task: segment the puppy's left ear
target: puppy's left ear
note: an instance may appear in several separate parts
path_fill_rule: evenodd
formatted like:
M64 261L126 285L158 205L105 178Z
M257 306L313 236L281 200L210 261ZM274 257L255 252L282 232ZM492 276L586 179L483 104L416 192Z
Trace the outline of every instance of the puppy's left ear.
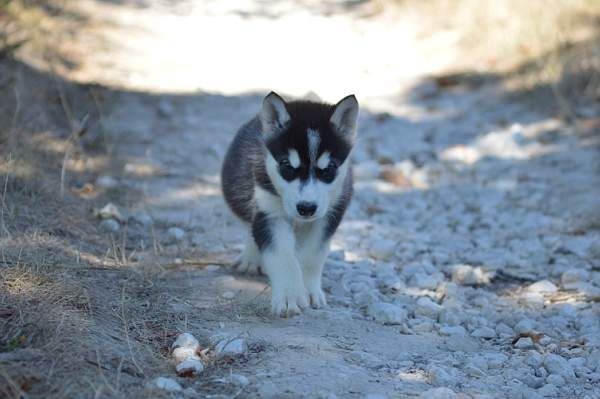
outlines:
M341 100L335 105L335 109L330 119L331 122L339 133L349 140L353 140L356 135L357 125L357 119L359 106L356 97L353 95L349 95Z

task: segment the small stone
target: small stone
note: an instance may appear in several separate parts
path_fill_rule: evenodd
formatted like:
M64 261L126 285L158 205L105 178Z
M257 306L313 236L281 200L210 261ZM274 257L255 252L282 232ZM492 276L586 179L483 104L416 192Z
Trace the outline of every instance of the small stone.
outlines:
M538 393L544 397L555 397L558 393L557 387L552 384L547 384L542 387L538 389Z
M548 375L548 374L547 370L543 367L538 367L535 372L536 376L540 377L545 379Z
M103 208L98 211L98 216L102 219L114 219L120 222L122 222L125 220L117 207L112 203L107 203Z
M485 355L488 364L488 368L502 368L508 359L509 358L505 355L500 353L490 353Z
M546 381L549 385L550 384L557 386L562 386L565 384L565 380L561 375L555 374L551 374L547 376Z
M414 311L415 316L424 316L433 319L437 320L438 316L443 307L433 301L428 297L422 297L417 300L416 307Z
M118 233L120 229L120 225L116 220L112 219L105 219L100 222L99 227L101 231L108 233Z
M149 226L153 224L153 220L151 216L148 213L144 212L136 212L130 215L130 220L135 223L137 223L143 226Z
M561 283L564 285L575 283L587 280L590 274L586 271L581 269L570 269L566 271L561 275Z
M514 334L514 330L506 324L504 323L499 323L495 328L497 334L501 336L503 335L508 336L513 336Z
M467 265L455 265L452 269L452 281L458 284L465 285L478 285L489 284L492 276L491 273L486 272L480 267L474 267Z
M374 241L369 250L369 254L374 258L378 260L385 260L389 258L394 254L397 243L395 241L388 239L380 239Z
M515 325L514 329L517 334L523 334L530 333L534 331L533 327L533 323L528 319L524 319L520 321Z
M189 388L185 388L182 393L184 398L190 398L195 399L200 397L200 396L197 391L192 388L193 387L187 387Z
M413 319L416 321L410 324L410 326L414 333L425 333L430 332L433 330L434 324L432 320L428 319L422 319L418 318L420 319Z
M112 177L107 175L103 175L98 177L95 182L96 186L107 189L110 189L115 187L119 185L116 179Z
M235 385L242 387L246 386L250 383L249 382L248 378L243 375L239 374L232 374L229 376L229 380Z
M534 343L532 339L528 337L522 337L515 343L514 347L518 349L530 349L534 348Z
M566 359L558 355L554 354L548 354L544 359L544 366L550 374L557 374L562 376L569 381L572 381L575 377L573 369L569 364Z
M174 242L180 242L185 236L185 232L183 229L176 227L172 227L167 230L167 235L169 239L169 241Z
M547 280L542 280L533 284L532 284L527 288L530 293L543 294L549 294L557 292L558 290L557 286L551 282Z
M182 333L178 335L178 336L171 346L172 349L175 349L181 347L191 348L195 350L199 347L199 341L190 333L185 332L187 333Z
M235 293L232 291L227 291L223 293L222 292L221 296L223 299L230 300L234 298L235 297Z
M203 372L204 366L202 362L198 359L189 358L179 363L176 367L176 371L179 376L196 376Z
M367 309L367 313L372 317L378 322L384 324L402 324L406 320L407 316L407 312L400 307L393 304L382 302L371 304Z
M540 367L543 363L544 358L541 354L536 351L531 350L528 354L524 360L525 364L526 364L534 368L536 368Z
M444 326L439 329L440 334L449 336L452 335L459 335L464 336L468 333L467 332L465 328L459 325L460 326Z
M423 392L420 396L421 399L457 399L457 394L451 389L443 387L438 388L433 388Z
M159 388L170 392L178 392L182 390L181 386L178 382L171 378L163 377L159 377L155 379L155 386Z
M430 275L422 272L416 272L410 279L408 284L411 286L420 288L421 289L429 289L434 290L442 280L441 276Z
M441 311L438 319L440 323L452 326L461 325L464 321L464 314L457 309L453 308L446 308L444 307Z
M229 357L236 357L244 355L248 349L247 344L245 340L241 338L237 338L232 340L222 340L216 345L215 350L218 358Z
M471 334L471 336L478 338L490 339L495 338L497 337L496 333L492 328L488 327L482 327L475 329Z
M480 369L472 365L466 365L464 368L465 373L470 376L473 377L483 377L487 374Z

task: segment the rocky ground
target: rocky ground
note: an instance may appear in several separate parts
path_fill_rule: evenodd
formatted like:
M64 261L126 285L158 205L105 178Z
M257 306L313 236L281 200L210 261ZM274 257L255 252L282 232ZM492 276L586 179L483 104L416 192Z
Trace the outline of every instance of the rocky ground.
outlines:
M177 377L174 360L165 355L162 369L147 370L140 382L157 395L167 393L176 397L310 397L539 398L543 397L600 398L600 144L597 132L572 126L503 96L503 88L492 84L474 88L462 84L442 85L412 67L387 94L386 81L378 67L364 79L380 82L361 99L359 139L353 155L356 179L354 200L334 240L334 249L325 267L324 287L330 307L285 320L268 315L269 288L265 278L234 274L227 264L240 251L244 232L221 199L218 174L224 152L238 126L256 113L263 93L253 90L264 81L233 76L234 83L219 94L203 93L202 80L196 81L199 91L164 93L162 80L154 92L119 89L111 98L101 125L107 131L116 166L93 182L98 190L117 190L124 194L114 200L117 211L108 207L97 227L103 235L125 237L130 267L161 272L146 296L133 299L143 306L156 306L174 324L160 327L175 333L191 332L208 351L198 356L205 370L192 377ZM121 7L140 25L134 43L158 41L150 53L155 60L168 55L154 27L146 24L166 9L102 5L110 12ZM152 79L139 74L144 53L135 52L123 61L116 49L118 76L106 71L102 78L120 85L151 86ZM358 26L358 38L383 29L377 21L367 20L351 25L354 11L340 11L331 18L342 26ZM281 26L291 18L321 28L327 17L301 9L287 10ZM233 16L217 8L211 18L253 26L259 16ZM412 43L407 51L430 57L431 41ZM337 95L340 88L323 80L325 96ZM298 88L283 84L283 94L302 95L301 83ZM149 65L149 77L154 75L157 63ZM352 91L352 81L344 81L347 91ZM110 58L110 51L94 56ZM436 59L438 67L447 61Z

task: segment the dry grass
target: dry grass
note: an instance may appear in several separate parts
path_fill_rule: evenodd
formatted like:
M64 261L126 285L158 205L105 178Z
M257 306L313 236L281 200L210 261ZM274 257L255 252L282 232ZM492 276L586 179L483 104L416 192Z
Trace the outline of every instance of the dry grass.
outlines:
M541 96L532 96L537 91L544 95L553 94L560 107L582 105L600 101L600 2L592 0L534 0L530 1L510 0L499 1L489 0L467 0L457 1L449 0L415 1L410 0L397 3L405 12L415 14L423 24L424 34L441 33L455 35L458 54L454 68L458 71L482 77L500 77L511 91L519 92L539 102Z

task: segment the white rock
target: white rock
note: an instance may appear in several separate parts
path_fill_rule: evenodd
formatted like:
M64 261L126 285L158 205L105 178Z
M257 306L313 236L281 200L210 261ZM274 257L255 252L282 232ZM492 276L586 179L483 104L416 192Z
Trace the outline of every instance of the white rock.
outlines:
M189 347L177 347L179 348L175 348L172 352L172 355L176 362L179 363L184 361L188 359L199 359L199 357L195 348Z
M542 355L536 351L531 350L528 354L524 360L524 363L534 368L539 368L542 364L544 359Z
M429 289L434 290L443 279L441 276L434 275L430 275L422 272L416 272L410 279L408 284L411 286L420 288L421 289Z
M575 377L574 372L572 368L569 364L567 360L560 356L555 354L547 354L544 359L544 366L550 374L557 374L562 376L569 381L572 381Z
M467 334L467 332L465 328L459 325L457 326L444 326L439 329L440 334L445 335L459 335L463 336Z
M448 388L441 387L439 388L433 388L423 392L420 396L421 399L454 399L458 398L457 394L453 390Z
M440 313L443 307L433 301L428 297L422 297L418 299L414 312L415 316L424 316L433 319L437 320Z
M196 376L203 372L204 366L202 362L198 359L189 358L179 363L176 367L176 371L179 376L187 376L192 375Z
M119 232L120 228L120 225L116 220L112 219L105 219L100 222L99 227L101 231L108 233L115 233Z
M561 375L555 374L551 374L547 376L546 381L549 385L550 384L557 386L562 386L565 384L565 380Z
M182 390L181 386L178 382L171 378L163 377L157 377L154 382L156 387L171 392L178 392Z
M130 220L143 226L149 226L153 224L153 220L149 213L143 212L136 212L130 215Z
M407 316L407 312L400 307L389 303L380 302L371 304L367 309L367 313L372 317L378 322L384 324L402 324L406 320Z
M490 339L495 338L497 337L496 333L492 328L488 327L482 327L475 329L471 334L471 336L478 338Z
M462 264L460 265L455 265L452 269L452 281L458 284L465 285L480 285L489 284L492 274L484 271L481 267L474 267L467 265Z
M528 291L532 293L543 294L549 294L557 292L558 289L556 285L551 282L547 280L542 280L532 284L528 287Z
M464 372L468 375L474 377L481 377L486 376L486 374L483 370L473 365L469 364L464 367Z
M223 299L230 300L234 298L235 297L235 293L232 291L226 291L222 293L221 296Z
M586 281L590 274L586 271L581 269L570 269L566 271L561 275L561 283L564 285L575 283L583 281Z
M185 232L183 229L176 227L172 227L167 230L167 235L170 241L173 242L180 242L185 236Z
M95 182L96 186L107 189L110 189L115 187L118 186L118 181L114 178L110 176L106 175L104 175L98 177Z
M528 337L522 337L515 343L514 347L518 349L529 349L534 348L534 343L532 339Z
M524 319L520 321L515 325L514 329L517 334L522 334L529 333L534 331L533 327L533 323L528 319Z
M395 241L388 239L376 239L371 245L369 249L369 254L374 258L378 260L385 260L389 258L394 254L397 243Z
M440 323L452 326L461 325L465 320L463 313L459 310L455 308L448 308L444 307L441 311L438 318Z
M231 340L226 339L221 341L216 345L215 350L218 358L229 357L237 357L246 354L248 349L246 340L239 338Z
M551 384L547 384L539 389L538 388L538 393L544 397L550 397L555 398L558 393L557 387Z
M118 208L112 203L107 203L103 208L98 211L98 216L103 219L114 219L120 222L122 222L125 220L122 215Z
M229 376L229 380L235 385L243 387L248 385L250 383L249 382L248 378L243 375L239 374L232 374Z
M512 336L514 335L514 330L510 327L504 323L498 323L500 324L496 325L495 329L498 335L503 336L501 335Z
M488 364L488 368L500 368L504 366L508 359L509 358L505 355L501 353L489 353L485 355Z
M178 336L171 346L172 350L180 347L192 348L194 350L196 350L199 346L199 341L190 333L185 332L187 333L182 333L178 335Z

